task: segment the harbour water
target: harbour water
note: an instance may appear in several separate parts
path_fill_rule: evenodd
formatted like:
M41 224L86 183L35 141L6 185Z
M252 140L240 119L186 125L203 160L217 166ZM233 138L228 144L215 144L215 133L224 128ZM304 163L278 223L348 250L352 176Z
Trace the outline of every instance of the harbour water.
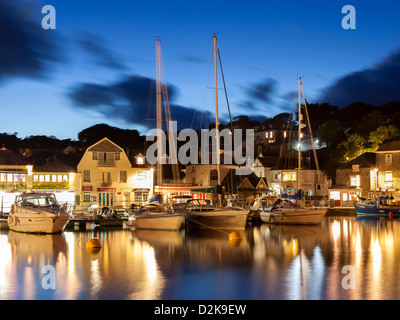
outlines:
M228 232L208 230L182 232L117 229L106 229L85 232L77 231L66 231L60 235L30 235L0 229L0 300L101 300L106 299L129 300L215 300L262 300L266 299L293 300L305 300L400 299L400 220L386 218L342 217L325 217L319 226L282 226L274 225L248 226L241 240L229 240ZM87 250L86 243L91 238L98 238L102 245L101 250Z

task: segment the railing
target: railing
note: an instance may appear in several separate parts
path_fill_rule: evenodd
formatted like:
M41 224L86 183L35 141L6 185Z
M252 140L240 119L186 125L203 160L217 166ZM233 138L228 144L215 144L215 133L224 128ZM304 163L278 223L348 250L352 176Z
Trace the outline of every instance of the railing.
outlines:
M101 166L114 166L115 164L115 163L114 159L99 159L98 161L98 165Z

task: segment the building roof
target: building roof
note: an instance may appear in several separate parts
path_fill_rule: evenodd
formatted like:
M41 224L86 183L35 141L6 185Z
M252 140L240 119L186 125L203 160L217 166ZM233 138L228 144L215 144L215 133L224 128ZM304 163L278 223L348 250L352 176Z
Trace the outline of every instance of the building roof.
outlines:
M37 172L63 172L65 173L76 172L76 169L73 167L57 159L53 159L40 166L34 167L34 171Z
M123 152L123 149L119 147L114 143L106 137L104 138L87 149L87 151L94 152Z
M25 165L29 164L28 162L23 159L23 158L16 154L14 152L3 147L3 148L0 149L0 165Z
M395 136L388 139L386 139L378 149L377 152L397 151L400 151L400 136Z
M354 165L359 165L359 168L372 168L376 167L376 154L374 153L364 153L358 157L338 167L338 169L352 169L353 164Z

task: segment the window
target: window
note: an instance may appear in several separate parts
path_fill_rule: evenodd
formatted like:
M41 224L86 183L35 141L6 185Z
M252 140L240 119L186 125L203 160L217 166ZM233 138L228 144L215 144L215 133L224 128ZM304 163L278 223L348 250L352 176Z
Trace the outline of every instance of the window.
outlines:
M98 160L98 153L97 152L93 152L92 155L92 160Z
M350 179L350 185L353 186L360 186L360 175L353 175L355 176L351 176Z
M51 182L57 182L57 175L51 175Z
M146 171L139 171L137 174L137 180L145 180L146 178Z
M330 191L330 199L336 200L340 200L340 191Z
M103 183L107 183L111 182L111 172L103 172L102 175L102 181Z
M296 181L296 173L292 172L283 172L283 176L282 180L283 182Z
M115 158L114 159L116 160L120 160L120 153L115 153Z
M89 192L83 192L83 202L90 202L91 200L91 193Z
M391 165L392 163L392 154L385 154L385 164Z
M127 182L127 171L120 171L120 182Z
M83 181L86 182L90 182L91 180L90 174L90 170L84 170L83 173Z
M359 172L359 165L352 165L352 168L353 172Z
M210 173L210 180L218 180L218 171L216 170L211 170Z
M393 181L392 172L393 171L386 171L385 174L385 182L391 182Z

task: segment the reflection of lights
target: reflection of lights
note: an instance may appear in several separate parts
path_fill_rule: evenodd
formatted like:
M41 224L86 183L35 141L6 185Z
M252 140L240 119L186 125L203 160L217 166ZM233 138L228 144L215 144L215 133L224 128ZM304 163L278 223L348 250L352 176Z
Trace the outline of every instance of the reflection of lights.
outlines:
M333 237L335 241L337 240L340 234L340 224L339 222L335 220L332 225L332 231Z
M375 275L376 276L377 276L380 270L381 262L381 250L378 238L374 241L372 239L371 243L371 247L373 263L373 271Z
M355 248L357 260L358 261L360 257L361 253L361 238L359 230L357 230L356 240L356 244Z
M10 244L8 242L8 238L6 235L2 235L1 237L0 235L0 257L1 255L0 264L0 299L3 300L8 298L6 295L9 289L10 284L9 282L9 278L7 275L7 267L9 267L10 266L12 257L11 248Z
M143 256L147 269L146 269L149 281L153 282L156 280L157 276L157 270L154 252L153 248L149 246L150 247L147 247L143 248Z

